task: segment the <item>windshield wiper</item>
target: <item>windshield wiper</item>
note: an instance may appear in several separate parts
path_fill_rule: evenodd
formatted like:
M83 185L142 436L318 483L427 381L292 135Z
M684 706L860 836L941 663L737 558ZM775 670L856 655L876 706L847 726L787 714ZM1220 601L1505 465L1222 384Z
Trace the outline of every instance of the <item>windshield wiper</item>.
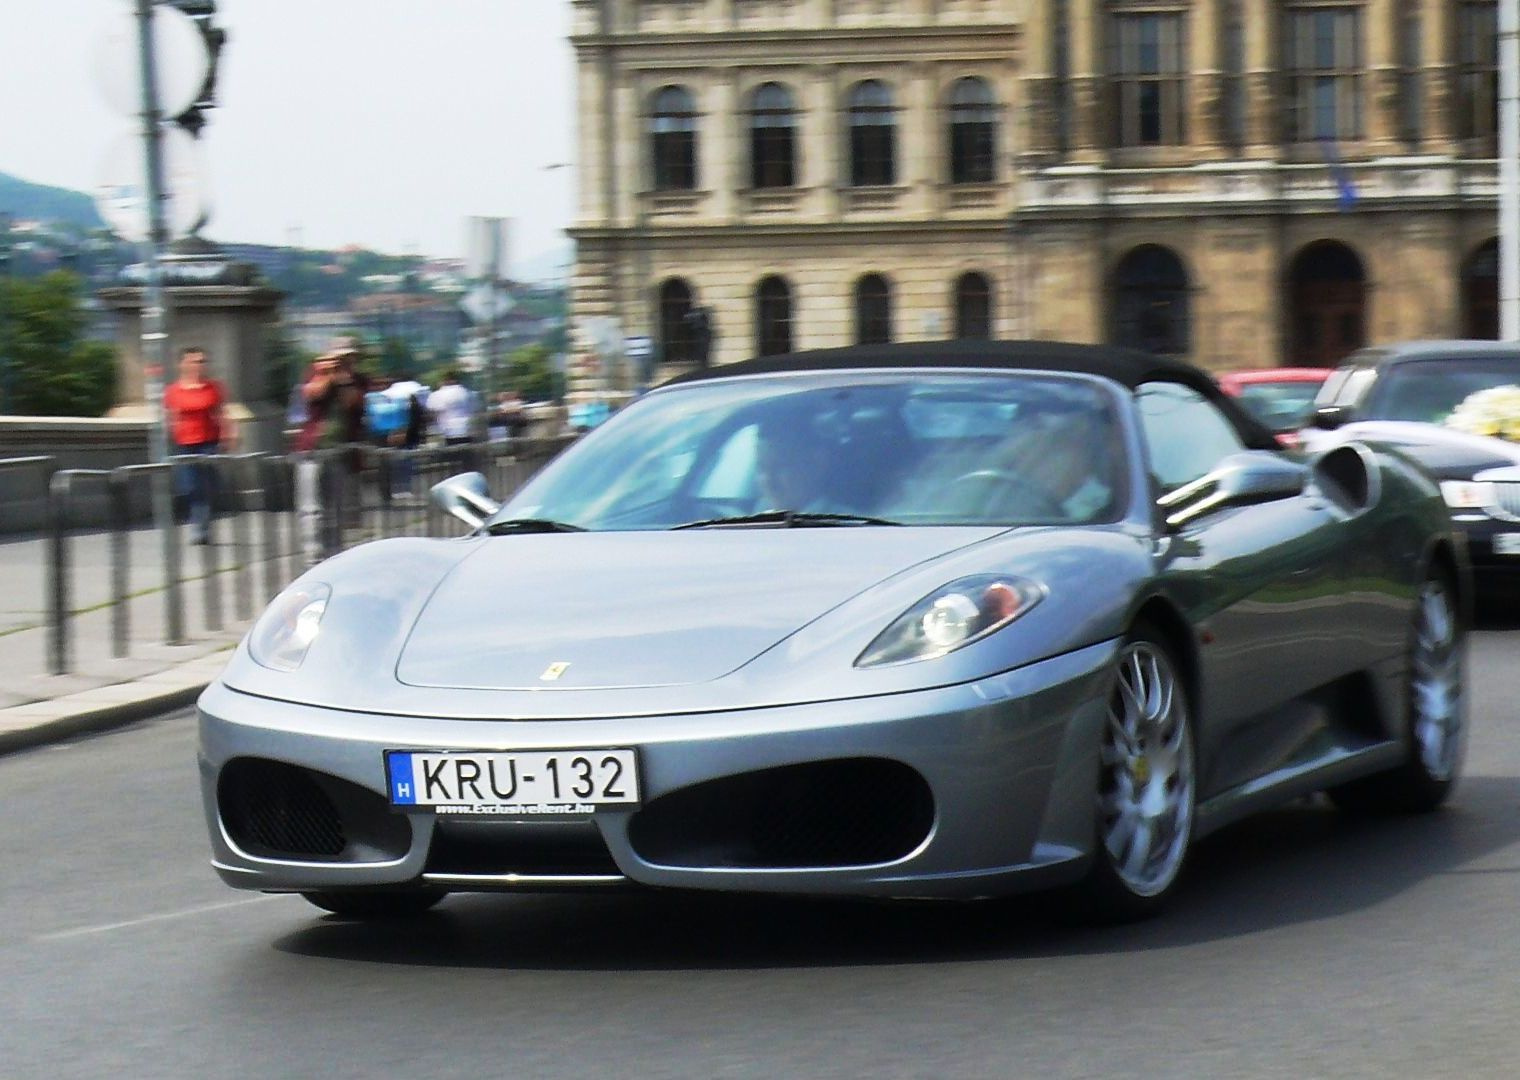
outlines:
M489 535L502 535L524 533L566 533L587 531L582 527L549 519L528 517L509 519L493 522L484 527Z
M791 528L865 525L900 526L900 522L862 515L831 513L813 513L788 510L772 510L753 514L700 520L673 526L674 530L692 529L708 527L778 524Z

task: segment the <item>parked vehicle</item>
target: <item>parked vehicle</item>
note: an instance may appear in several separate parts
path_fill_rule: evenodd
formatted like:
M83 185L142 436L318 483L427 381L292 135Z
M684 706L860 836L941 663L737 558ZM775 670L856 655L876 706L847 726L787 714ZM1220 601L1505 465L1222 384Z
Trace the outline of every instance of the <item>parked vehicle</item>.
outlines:
M1273 368L1230 372L1219 375L1217 379L1222 389L1237 400L1252 417L1272 431L1282 445L1289 447L1299 445L1298 432L1308 421L1319 388L1334 370L1329 368Z
M1306 447L1323 449L1352 439L1399 447L1426 467L1439 482L1459 528L1465 535L1474 569L1487 592L1498 586L1508 593L1520 586L1520 443L1453 430L1444 423L1462 402L1478 391L1520 384L1520 347L1493 342L1431 341L1398 344L1354 353L1324 385L1316 399L1311 428L1302 433Z
M644 395L587 435L500 507L474 474L435 487L438 502L475 528L463 539L395 538L355 548L311 570L276 599L199 702L201 776L216 870L235 888L301 893L321 908L355 917L420 912L451 891L630 886L884 897L978 897L1060 885L1105 917L1149 915L1172 894L1195 839L1247 814L1319 790L1356 809L1430 810L1446 798L1459 772L1465 733L1464 556L1435 483L1401 455L1348 443L1308 461L1289 457L1198 369L1126 350L1059 344L953 342L855 347L752 361L693 374Z

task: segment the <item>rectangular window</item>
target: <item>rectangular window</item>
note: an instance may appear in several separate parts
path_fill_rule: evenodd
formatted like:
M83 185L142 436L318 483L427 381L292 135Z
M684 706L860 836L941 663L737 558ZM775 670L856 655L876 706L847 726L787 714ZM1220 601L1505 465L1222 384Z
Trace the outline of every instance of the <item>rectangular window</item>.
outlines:
M1458 13L1458 36L1459 135L1468 139L1495 140L1498 128L1498 11L1496 0L1462 0Z
M1238 0L1232 0L1223 7L1221 102L1223 138L1228 146L1238 149L1245 144L1246 130L1244 29Z
M1184 14L1172 11L1122 11L1113 15L1110 54L1111 87L1116 105L1116 146L1135 147L1182 144L1186 136L1186 50Z
M1412 8L1403 14L1400 24L1399 59L1400 63L1399 94L1400 136L1409 145L1418 145L1423 135L1422 113L1423 109L1423 77L1421 71L1423 51L1421 38L1423 27L1420 10Z
M1352 140L1363 137L1362 96L1363 47L1362 42L1362 12L1360 4L1293 4L1287 9L1284 37L1284 69L1287 81L1285 134L1289 141Z

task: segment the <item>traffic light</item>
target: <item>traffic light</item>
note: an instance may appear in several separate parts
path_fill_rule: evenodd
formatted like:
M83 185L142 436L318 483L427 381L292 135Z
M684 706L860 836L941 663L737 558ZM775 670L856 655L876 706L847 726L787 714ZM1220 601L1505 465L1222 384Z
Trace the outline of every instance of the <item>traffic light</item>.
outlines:
M196 138L207 122L204 112L216 106L215 92L220 55L227 41L227 32L214 24L216 0L164 0L166 5L177 9L193 19L204 40L209 58L206 79L195 101L184 113L170 119Z

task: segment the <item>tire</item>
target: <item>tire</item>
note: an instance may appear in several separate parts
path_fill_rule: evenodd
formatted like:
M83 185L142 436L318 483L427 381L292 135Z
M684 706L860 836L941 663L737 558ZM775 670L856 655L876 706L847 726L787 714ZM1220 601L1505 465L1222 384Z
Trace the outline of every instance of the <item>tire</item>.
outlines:
M1188 690L1164 636L1148 627L1138 627L1125 637L1116 662L1105 727L1100 740L1093 866L1077 891L1081 914L1090 921L1125 922L1159 914L1173 893L1181 876L1194 832L1197 767Z
M302 893L303 898L317 907L344 918L358 920L404 919L420 916L432 908L448 895L445 891L435 889L383 890L356 889Z
M1402 696L1406 707L1404 732L1405 760L1392 769L1330 789L1326 794L1341 809L1359 813L1413 813L1433 811L1447 800L1459 776L1466 736L1466 632L1457 609L1456 590L1446 575L1435 572L1421 586L1410 628Z

